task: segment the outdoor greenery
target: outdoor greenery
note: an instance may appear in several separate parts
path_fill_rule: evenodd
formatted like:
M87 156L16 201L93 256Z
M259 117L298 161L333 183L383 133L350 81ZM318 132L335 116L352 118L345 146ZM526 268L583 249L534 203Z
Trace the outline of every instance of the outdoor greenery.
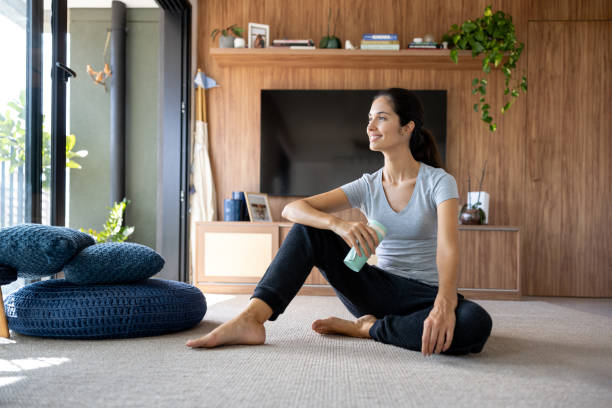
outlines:
M123 226L123 219L125 208L131 202L125 198L119 203L114 203L112 208L107 207L110 211L109 217L103 227L102 231L98 232L92 229L85 230L81 228L80 231L89 234L95 239L96 243L115 242L124 242L134 231L136 227L130 226Z
M511 82L516 65L524 48L524 43L518 43L515 34L515 27L510 16L501 11L493 13L490 5L485 8L484 16L479 18L474 21L468 20L459 25L452 25L449 31L441 39L456 47L451 50L450 57L456 64L458 59L458 50L472 50L472 58L484 53L482 69L487 75L491 70L491 65L496 68L500 67L505 77L504 103L500 110L502 114L506 112L518 97L520 90L527 91L527 76L522 76L520 81L516 78ZM472 95L480 94L479 102L473 106L475 112L481 111L481 120L487 124L490 131L494 132L498 128L489 112L491 108L485 99L487 84L487 79L475 78L472 82ZM510 95L509 100L506 95Z
M0 113L0 161L5 161L11 163L9 168L11 173L25 164L26 151L25 140L25 124L26 120L25 99L25 91L21 91L18 99L9 102L5 114ZM51 162L51 135L43 127L42 138L43 157L42 164L43 175L42 173L43 189L48 190L50 186ZM73 159L87 157L88 150L72 151L76 144L76 136L72 134L66 136L66 166L70 168L79 169L82 166Z

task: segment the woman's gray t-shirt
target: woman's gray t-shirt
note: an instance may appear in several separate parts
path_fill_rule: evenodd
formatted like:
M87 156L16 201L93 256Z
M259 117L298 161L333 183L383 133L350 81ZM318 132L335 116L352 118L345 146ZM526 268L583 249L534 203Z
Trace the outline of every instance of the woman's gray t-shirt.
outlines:
M421 163L412 196L409 202L401 211L397 212L390 207L382 185L382 168L374 173L364 175L359 179L341 186L352 207L359 208L367 217L383 224L387 230L387 235L377 248L378 267L392 274L414 279L432 285L438 286L438 272L436 264L437 234L437 206L444 201L459 197L455 178L444 170Z

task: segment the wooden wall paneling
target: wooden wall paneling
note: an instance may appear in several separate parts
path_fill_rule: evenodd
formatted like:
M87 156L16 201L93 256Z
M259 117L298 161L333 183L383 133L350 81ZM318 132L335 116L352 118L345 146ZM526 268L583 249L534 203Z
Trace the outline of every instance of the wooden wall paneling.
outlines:
M531 22L529 26L529 37L540 39L532 42L529 57L530 76L533 80L528 102L529 108L527 158L528 176L525 203L526 218L538 221L525 224L526 241L533 243L525 248L526 282L528 293L538 295L563 296L612 296L611 257L609 251L612 239L609 205L612 195L610 191L610 176L612 169L609 158L610 144L609 130L612 125L609 114L612 95L607 70L611 62L608 47L584 47L585 42L610 41L612 22ZM586 82L579 81L578 78L591 79Z
M609 69L611 61L609 47L584 47L585 44L609 43L612 38L612 22L573 22L563 24L572 29L565 29L565 46L572 52L565 61L565 100L575 102L564 109L563 123L564 127L562 149L562 222L561 226L562 248L561 262L563 266L561 281L561 295L592 296L612 296L610 285L612 274L611 264L612 232L598 221L611 220L608 205L606 210L599 204L603 201L609 203L612 199L609 186L612 169L609 156L603 160L599 150L609 151L612 143L610 139L612 98L609 83ZM585 86L577 78L600 78L595 87ZM583 138L575 134L591 136L587 144ZM575 132L567 131L568 124ZM600 245L607 242L609 246Z
M298 1L294 0L289 1L285 0L266 0L266 20L265 24L270 24L270 28L272 39L277 38L294 38L305 39L312 38L318 46L318 42L321 37L326 34L327 26L327 19L330 5L332 9L333 16L337 14L339 2L331 0ZM343 22L341 17L338 26L340 28Z
M563 25L543 22L531 22L529 26L530 47L528 57L530 88L527 96L528 102L528 140L526 148L528 176L524 201L525 215L524 235L525 241L533 244L524 246L524 277L525 293L536 295L550 295L560 292L558 274L561 267L560 258L561 239L559 228L561 221L561 143L560 136L563 131L563 108L555 106L563 100L563 72L560 68L565 60L563 46L559 39L563 34ZM530 219L538 222L527 222Z
M546 21L559 20L608 20L612 19L612 2L608 0L566 0L562 1L554 0L541 0L539 1L534 1L530 3L529 16L529 20L542 20Z
M377 0L376 3L366 0L343 0L337 3L342 6L341 13L341 18L344 22L341 31L337 31L337 35L342 41L342 45L344 48L344 40L349 39L354 46L359 46L363 34L368 33L396 33L401 40L402 31L398 14L401 4L401 0ZM407 46L407 43L401 42L402 47Z

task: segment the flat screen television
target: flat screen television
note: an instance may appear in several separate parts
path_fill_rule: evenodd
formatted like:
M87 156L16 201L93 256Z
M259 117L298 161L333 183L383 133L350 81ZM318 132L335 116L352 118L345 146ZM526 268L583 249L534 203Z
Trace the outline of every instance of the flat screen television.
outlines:
M261 90L261 126L260 191L274 196L310 196L331 190L360 177L365 173L375 172L384 165L383 153L370 151L366 130L368 115L376 90ZM446 120L447 92L443 90L413 90L423 105L425 113L424 127L432 131L444 164L446 145Z

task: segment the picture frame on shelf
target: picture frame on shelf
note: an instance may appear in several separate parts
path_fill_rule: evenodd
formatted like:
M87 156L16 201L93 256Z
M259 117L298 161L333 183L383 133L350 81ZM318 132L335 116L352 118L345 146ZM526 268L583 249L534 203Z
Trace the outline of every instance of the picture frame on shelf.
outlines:
M248 48L268 48L270 40L270 30L269 25L262 24L256 23L248 23Z
M244 192L246 202L249 216L251 222L271 222L273 221L267 194L263 193L249 192Z

